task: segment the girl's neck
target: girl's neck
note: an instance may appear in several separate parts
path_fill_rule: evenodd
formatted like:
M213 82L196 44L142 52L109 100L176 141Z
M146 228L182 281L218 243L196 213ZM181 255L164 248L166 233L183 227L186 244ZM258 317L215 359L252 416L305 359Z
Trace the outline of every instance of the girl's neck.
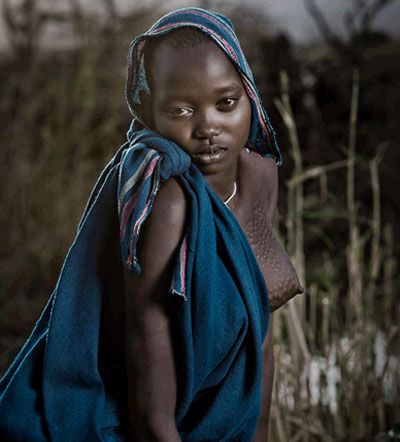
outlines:
M216 175L211 175L205 176L205 179L214 192L219 196L222 201L226 200L231 196L234 189L234 184L236 180L236 173L227 175L229 174L224 175L220 174Z

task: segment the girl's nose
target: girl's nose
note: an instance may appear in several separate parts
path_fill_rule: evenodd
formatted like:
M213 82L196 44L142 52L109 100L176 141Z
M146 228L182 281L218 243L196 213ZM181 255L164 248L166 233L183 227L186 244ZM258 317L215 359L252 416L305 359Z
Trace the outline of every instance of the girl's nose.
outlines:
M193 134L194 138L199 139L207 139L211 140L214 137L218 136L220 133L220 129L217 117L214 112L210 111L207 111L199 113L197 123L194 128Z

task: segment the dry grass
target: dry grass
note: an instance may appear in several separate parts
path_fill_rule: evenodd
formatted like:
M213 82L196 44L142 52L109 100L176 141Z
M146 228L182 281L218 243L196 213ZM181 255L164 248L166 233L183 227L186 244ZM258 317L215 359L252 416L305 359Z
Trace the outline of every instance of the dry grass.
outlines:
M124 138L123 134L129 123L130 118L123 101L123 72L106 81L104 88L100 85L104 80L99 73L106 74L101 53L81 51L64 53L59 59L53 56L46 60L37 61L37 66L28 67L19 64L2 66L8 70L0 104L2 145L3 154L0 165L0 194L2 209L0 216L2 250L0 256L1 302L0 313L0 368L4 370L27 336L54 285L67 250L72 241L87 198L97 176Z
M270 441L342 441L381 440L373 437L399 421L400 367L399 354L394 350L399 348L399 308L394 288L396 261L393 252L392 224L384 224L384 241L382 241L382 223L380 209L379 167L381 157L379 153L369 163L372 200L368 231L362 235L358 218L357 209L361 203L355 200L355 168L361 166L356 159L357 108L359 97L358 71L353 73L353 84L349 128L349 143L346 158L339 162L303 170L295 121L290 104L287 77L282 75L282 97L275 101L290 134L295 167L288 184L287 233L287 245L306 287L305 295L300 299L292 301L276 313L275 330L276 371L270 430ZM347 167L347 214L343 222L347 224L348 239L346 250L338 250L333 246L320 251L317 268L312 270L313 275L308 275L307 250L304 244L303 208L311 200L315 210L326 211L326 217L335 212L326 198L328 172L331 180L335 179L335 171L343 167ZM320 197L305 195L303 185L306 181L320 178ZM347 275L338 269L341 260L346 262ZM347 276L347 293L338 292ZM400 440L394 436L386 435L387 440ZM320 273L319 282L313 276Z

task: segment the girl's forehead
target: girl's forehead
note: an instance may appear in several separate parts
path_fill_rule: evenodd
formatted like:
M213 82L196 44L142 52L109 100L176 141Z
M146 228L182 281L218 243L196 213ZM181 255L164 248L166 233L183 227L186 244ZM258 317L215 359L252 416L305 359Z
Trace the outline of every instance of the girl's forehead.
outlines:
M171 48L166 45L160 45L157 49L152 58L152 65L146 68L152 70L150 72L153 88L157 89L163 87L177 89L190 86L195 87L206 87L210 83L210 87L214 86L219 88L230 86L235 83L237 87L242 87L242 81L235 67L222 50L213 41L192 46L188 46L181 48Z
M187 66L187 65L199 59L205 63L211 60L216 63L230 62L225 54L211 39L209 42L198 44L194 46L187 46L179 48L174 48L162 43L156 48L152 56L152 64L158 67L159 65L168 64L173 64L179 61L184 61L184 64L179 66L183 71Z

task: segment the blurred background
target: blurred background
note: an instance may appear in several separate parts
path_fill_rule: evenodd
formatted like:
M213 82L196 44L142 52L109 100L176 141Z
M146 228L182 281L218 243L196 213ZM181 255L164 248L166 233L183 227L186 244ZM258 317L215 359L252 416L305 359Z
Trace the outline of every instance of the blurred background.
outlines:
M4 372L26 339L53 289L90 191L100 171L123 142L131 119L123 94L128 46L133 37L147 29L160 15L178 7L199 5L230 16L253 70L261 94L277 134L283 157L280 178L279 216L275 227L293 260L307 291L289 303L275 313L274 334L276 362L274 394L270 422L270 442L287 442L400 440L400 307L399 298L400 280L398 271L400 226L396 221L400 211L400 192L398 174L400 167L399 115L400 109L400 2L396 0L296 0L210 1L176 2L120 0L2 0L0 27L0 244L0 374Z

